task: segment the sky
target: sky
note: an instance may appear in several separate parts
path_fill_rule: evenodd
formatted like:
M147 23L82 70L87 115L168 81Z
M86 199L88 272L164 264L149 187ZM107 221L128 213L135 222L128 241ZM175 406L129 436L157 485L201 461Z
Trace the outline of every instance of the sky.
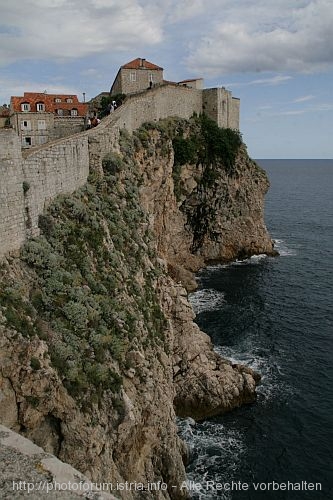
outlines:
M164 68L164 78L173 81L199 77L204 78L205 87L225 86L236 97L241 98L240 127L251 158L333 158L333 0L47 0L0 0L0 104L9 103L11 95L23 95L24 91L77 94L80 100L89 99L110 88L120 66L138 57L142 57Z

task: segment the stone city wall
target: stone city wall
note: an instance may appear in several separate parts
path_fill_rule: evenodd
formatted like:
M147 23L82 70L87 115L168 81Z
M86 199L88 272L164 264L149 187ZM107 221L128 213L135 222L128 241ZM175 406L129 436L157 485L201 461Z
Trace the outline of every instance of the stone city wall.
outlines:
M219 127L226 127L239 130L239 120L240 100L232 97L231 92L222 87L223 88L211 88L203 90L203 110L207 116L208 116L217 123Z
M27 151L22 155L18 137L13 130L0 130L0 258L14 250L18 250L26 238L38 235L38 218L43 212L47 204L59 194L69 194L83 185L87 180L89 169L97 170L101 168L102 160L107 153L119 150L119 131L124 128L131 132L147 121L156 121L170 116L191 117L194 112L198 113L202 112L202 91L173 85L164 85L128 98L126 102L112 114L107 117L94 129L61 139Z
M0 130L0 257L4 255L11 250L19 248L25 239L25 220L24 207L23 178L21 147L19 138L15 132L11 129Z
M31 152L23 159L19 139L12 129L0 131L0 257L11 251L19 249L25 239L38 234L38 218L47 204L59 194L71 193L85 183L89 172L88 138L86 134L79 134L38 148Z

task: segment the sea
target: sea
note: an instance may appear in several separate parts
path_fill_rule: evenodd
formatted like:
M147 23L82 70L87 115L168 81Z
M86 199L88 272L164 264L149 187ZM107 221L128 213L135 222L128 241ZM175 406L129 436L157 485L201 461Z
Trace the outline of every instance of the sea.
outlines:
M244 364L259 372L262 378L256 402L242 407L227 414L198 423L191 419L179 420L180 433L190 448L190 459L187 468L187 488L194 500L333 500L333 160L256 160L268 173L271 186L265 201L265 223L280 255L276 257L261 255L226 265L211 266L201 271L197 277L199 289L189 297L195 311L197 324L209 334L218 353L235 362Z

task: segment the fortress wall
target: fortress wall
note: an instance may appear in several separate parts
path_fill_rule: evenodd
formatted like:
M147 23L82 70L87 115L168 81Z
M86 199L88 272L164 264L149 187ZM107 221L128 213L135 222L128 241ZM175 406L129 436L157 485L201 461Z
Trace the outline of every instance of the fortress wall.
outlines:
M11 128L0 133L0 258L11 251L18 250L27 237L39 235L38 224L38 218L47 204L59 194L71 193L86 182L89 171L88 138L86 134L79 134L39 148L23 158L18 136Z
M125 128L131 132L137 128L143 123L149 121L157 121L161 119L173 116L177 116L188 119L192 116L195 111L198 114L202 112L202 91L181 86L169 85L163 85L130 97L120 109L122 113L119 123L120 128Z
M38 234L38 217L43 211L46 205L59 194L68 194L73 192L85 183L88 177L89 169L88 139L86 134L77 134L77 135L58 141L40 149L27 157L22 164L24 179L30 187L25 196L26 205L25 209L26 213L26 222L27 236L34 236Z
M203 110L205 114L217 123L220 128L226 127L234 129L239 129L239 122L240 100L232 97L231 92L222 87L223 88L211 88L203 90Z
M89 146L90 168L96 171L101 171L103 158L108 152L119 152L119 136L120 130L125 129L131 133L145 122L152 122L161 119L173 116L178 116L184 118L190 118L195 111L198 114L202 112L202 91L169 85L163 85L135 95L128 97L124 104L106 118L102 120L101 124L88 132L89 138Z
M106 118L94 129L49 143L24 153L23 159L18 136L13 130L2 130L0 136L0 258L11 251L19 249L26 238L38 235L38 218L43 212L46 205L59 194L69 194L85 184L90 170L98 171L101 167L103 156L112 151L119 152L119 131L124 128L131 132L147 121L156 121L170 116L191 117L193 112L202 113L202 91L169 85L163 85L130 97L120 108Z
M239 122L240 110L240 99L232 97L231 104L230 114L229 119L229 126L230 128L239 130L239 126L240 126Z
M19 248L25 239L25 219L22 162L21 147L19 138L15 132L11 129L0 130L0 257L10 251Z

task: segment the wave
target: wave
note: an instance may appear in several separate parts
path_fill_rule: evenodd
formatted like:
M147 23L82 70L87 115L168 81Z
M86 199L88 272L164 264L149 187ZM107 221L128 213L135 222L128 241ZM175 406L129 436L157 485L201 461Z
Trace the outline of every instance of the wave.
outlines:
M206 490L204 486L207 481L213 481L214 483L225 482L232 480L236 480L241 466L241 462L246 449L244 442L244 437L239 430L228 428L219 422L209 421L198 423L190 418L185 419L178 419L177 422L180 436L187 444L189 448L191 458L187 470L187 482L190 494L192 499L201 500L209 500L216 499L231 500L230 492L227 492ZM191 486L191 482L196 484L197 488Z
M226 302L224 298L224 294L214 289L201 289L189 295L189 301L191 304L195 313L198 314L202 312L208 311L212 311L219 308Z
M254 344L252 347L246 346L247 350L243 351L227 346L217 346L214 349L220 356L229 360L234 364L242 364L247 366L257 372L261 375L261 381L257 388L257 393L260 397L262 404L266 403L273 399L283 396L284 399L288 393L289 397L292 393L292 389L286 382L282 380L284 373L283 369L272 354L268 352L267 353L257 352L257 348Z
M297 255L296 249L288 247L285 241L281 239L275 239L274 238L275 248L279 253L279 255L283 257L286 256L293 256Z

